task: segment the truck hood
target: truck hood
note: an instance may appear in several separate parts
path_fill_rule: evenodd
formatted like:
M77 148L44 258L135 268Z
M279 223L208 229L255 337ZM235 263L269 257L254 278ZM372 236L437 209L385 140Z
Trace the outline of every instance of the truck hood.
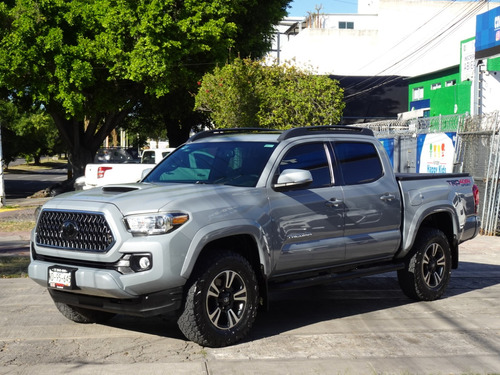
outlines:
M127 215L142 212L156 212L171 209L189 209L191 202L203 200L209 200L215 195L218 197L224 196L228 198L235 195L244 194L250 188L244 188L225 185L187 184L172 183L168 184L135 183L131 184L108 185L103 187L88 190L71 192L57 196L50 200L50 206L60 206L61 203L67 205L72 203L79 206L99 207L105 204L111 204L117 207L123 215ZM234 204L234 197L230 199Z

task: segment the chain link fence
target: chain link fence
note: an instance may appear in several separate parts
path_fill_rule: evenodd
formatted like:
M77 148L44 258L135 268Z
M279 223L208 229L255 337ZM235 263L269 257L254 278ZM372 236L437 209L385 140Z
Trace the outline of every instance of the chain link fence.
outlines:
M454 172L465 172L472 175L480 191L480 202L479 213L481 220L481 233L485 235L500 235L500 116L498 112L479 116L459 115L454 115L404 120L391 120L368 123L361 125L372 129L378 138L397 137L401 139L414 137L419 134L450 132L457 132L454 160ZM417 153L415 148L412 154L416 157ZM401 166L398 166L398 171L401 171Z

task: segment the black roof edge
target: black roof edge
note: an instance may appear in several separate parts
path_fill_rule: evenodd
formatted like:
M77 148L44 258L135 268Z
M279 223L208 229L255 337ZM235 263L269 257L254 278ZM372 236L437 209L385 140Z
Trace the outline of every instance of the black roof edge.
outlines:
M332 132L336 132L344 134L355 134L362 135L375 136L372 130L367 128L357 127L352 126L332 125L327 125L325 126L315 126L295 128L289 129L285 131L279 136L278 141L280 141L296 137L304 136L308 135L327 134L332 134Z
M326 125L324 126L313 126L292 128L284 131L266 128L231 128L215 129L199 132L190 137L187 143L190 143L198 140L215 136L251 133L275 133L282 132L277 141L281 141L292 138L309 135L326 134L332 134L332 132L336 132L344 134L353 134L373 136L375 135L371 129L353 126L337 125Z
M264 128L250 128L230 128L214 129L200 132L195 134L189 138L188 143L201 139L215 136L233 134L240 134L257 132L264 133L275 133L280 131L276 129Z

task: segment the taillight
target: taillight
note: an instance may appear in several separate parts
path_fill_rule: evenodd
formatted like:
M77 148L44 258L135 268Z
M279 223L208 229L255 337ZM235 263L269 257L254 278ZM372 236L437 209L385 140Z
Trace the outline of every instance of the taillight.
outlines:
M473 185L472 191L473 191L474 202L475 212L477 215L479 203L479 190L477 185Z
M111 167L105 167L101 166L98 168L97 175L98 180L99 178L103 178L105 173L107 170L111 170L113 168Z

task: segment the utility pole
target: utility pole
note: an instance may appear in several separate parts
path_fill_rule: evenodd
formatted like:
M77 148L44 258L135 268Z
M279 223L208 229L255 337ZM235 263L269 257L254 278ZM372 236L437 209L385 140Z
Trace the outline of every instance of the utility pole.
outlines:
M0 208L4 207L5 201L4 178L3 169L3 162L2 143L2 139L1 130L2 126L1 125L1 120L0 123Z

